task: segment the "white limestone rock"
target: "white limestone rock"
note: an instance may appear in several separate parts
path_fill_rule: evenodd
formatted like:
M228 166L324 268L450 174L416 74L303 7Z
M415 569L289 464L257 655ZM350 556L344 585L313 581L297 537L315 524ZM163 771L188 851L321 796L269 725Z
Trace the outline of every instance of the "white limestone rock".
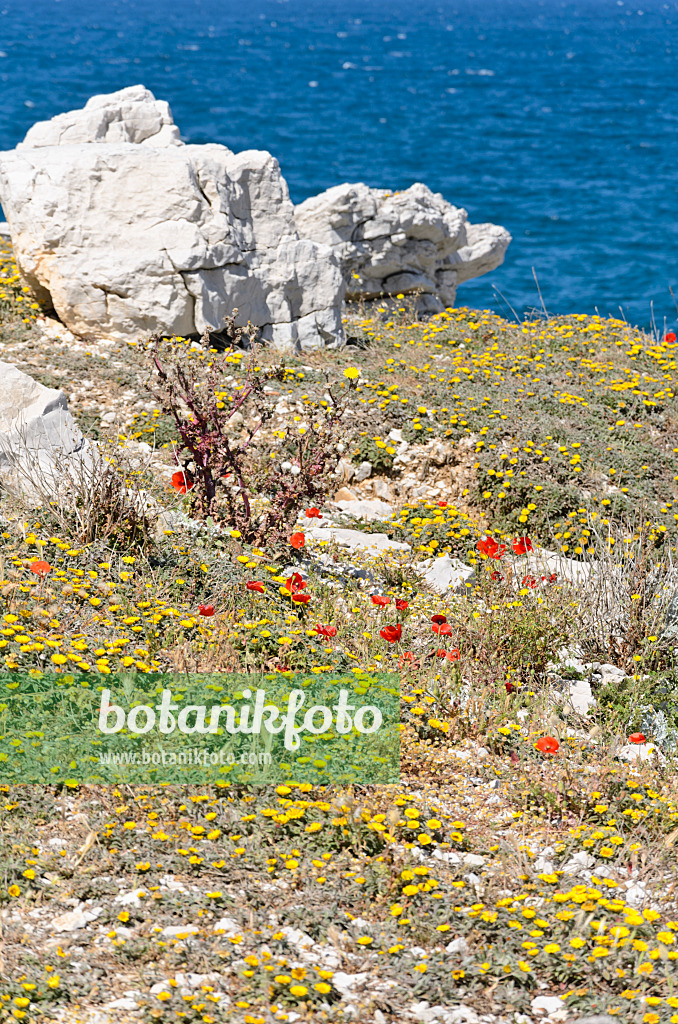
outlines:
M66 396L59 390L48 388L21 371L10 363L0 361L0 483L11 490L21 493L33 500L41 494L56 493L72 479L79 476L92 465L92 445L83 436L77 424L68 410Z
M123 339L154 332L184 336L222 327L224 317L237 307L240 320L261 327L263 338L282 348L308 349L342 343L341 305L345 288L338 260L331 249L299 237L286 183L276 159L266 152L248 151L236 155L223 145L183 145L168 107L140 85L92 98L84 108L35 125L14 151L0 153L0 194L21 275L45 310L54 310L72 333L87 338Z
M421 292L420 309L434 312L453 305L458 284L494 269L502 263L511 237L504 228L492 224L468 225L466 211L455 207L419 182L401 192L392 192L358 183L338 185L298 205L294 210L297 228L301 236L333 247L340 259L347 282L347 298L371 299L411 292Z
M572 710L578 714L586 716L591 708L595 706L596 702L593 696L591 686L588 680L577 680L569 683L567 693L568 703Z
M79 930L86 927L89 923L97 919L103 912L103 907L93 907L87 903L80 903L75 909L66 912L54 918L51 923L50 927L53 932L70 932Z
M157 100L143 85L129 87L111 94L93 96L82 109L63 113L45 122L37 122L28 132L24 140L17 148L30 148L87 143L108 143L125 142L158 146L181 145L179 129L174 125L168 102Z
M424 580L434 592L443 595L451 592L456 593L465 593L473 584L475 580L475 570L457 559L446 554L433 561L424 574Z
M391 519L394 513L393 507L386 502L378 498L373 499L351 500L340 500L335 502L342 513L358 520L387 522Z
M306 537L318 541L333 542L352 551L356 550L363 551L373 554L388 550L399 551L411 551L410 545L392 540L386 535L377 533L372 534L350 529L338 528L326 528L314 527L305 529Z

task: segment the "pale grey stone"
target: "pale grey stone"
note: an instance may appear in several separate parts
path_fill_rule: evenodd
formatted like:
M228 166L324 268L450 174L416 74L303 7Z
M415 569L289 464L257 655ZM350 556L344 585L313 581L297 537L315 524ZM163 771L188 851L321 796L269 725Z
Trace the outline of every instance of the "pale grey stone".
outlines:
M0 154L0 193L21 275L45 310L53 309L74 335L114 340L154 332L184 336L222 327L224 318L237 308L241 322L259 326L264 339L281 348L309 349L342 343L341 305L345 288L339 262L331 249L298 236L287 186L273 155L253 150L235 154L222 145L183 145L168 107L140 85L92 98L84 108L33 126L17 149Z
M384 534L369 534L355 530L340 528L328 528L312 527L305 530L306 536L318 541L334 542L351 550L362 550L373 553L386 550L403 551L411 550L410 545L394 541Z
M294 209L299 235L333 247L341 261L350 298L368 299L418 292L422 311L435 312L454 304L458 284L492 270L502 263L511 237L505 229L492 224L468 225L466 211L455 207L419 182L400 192L372 188L362 183L344 183L308 199Z
M423 578L431 589L441 595L450 592L463 593L470 589L467 584L472 586L475 580L475 570L457 559L445 554L432 562L424 574Z
M68 410L66 397L62 391L46 387L9 363L0 361L0 478L0 484L35 501L42 495L57 493L68 485L69 480L83 475L92 466L92 445L83 436L76 422Z
M392 506L377 498L378 499L365 499L349 501L345 500L336 501L336 503L343 513L356 519L368 521L382 521L390 520L394 511Z

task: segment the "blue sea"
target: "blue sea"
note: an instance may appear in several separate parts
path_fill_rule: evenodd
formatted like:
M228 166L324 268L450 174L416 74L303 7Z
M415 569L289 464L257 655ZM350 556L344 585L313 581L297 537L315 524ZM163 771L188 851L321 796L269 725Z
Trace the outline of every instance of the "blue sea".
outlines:
M678 295L678 0L323 0L31 0L23 4L0 0L0 149L13 147L34 122L83 105L90 96L140 82L168 101L186 142L220 141L233 149L264 148L278 156L295 202L345 180L398 189L420 180L468 212L471 221L503 223L514 237L502 268L459 289L458 303L521 315L541 306L535 275L549 313L587 312L626 317L632 324L676 327L678 312L670 291Z

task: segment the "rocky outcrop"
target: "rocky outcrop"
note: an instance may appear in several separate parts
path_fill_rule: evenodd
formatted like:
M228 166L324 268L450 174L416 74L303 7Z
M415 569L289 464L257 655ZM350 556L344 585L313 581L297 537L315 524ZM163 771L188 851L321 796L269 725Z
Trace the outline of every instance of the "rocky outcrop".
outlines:
M91 443L84 438L77 424L68 410L66 397L61 391L45 387L8 362L0 362L0 485L33 500L48 495L55 495L91 466Z
M263 337L281 347L311 348L343 341L341 313L344 285L338 262L330 248L298 236L286 182L276 159L266 152L248 151L236 155L222 145L183 145L166 103L159 102L141 85L91 99L84 108L35 125L14 151L0 154L0 197L10 227L15 254L23 277L44 309L53 309L68 328L78 335L105 338L128 338L156 331L184 336L219 327L235 307L245 323L248 319L261 328Z
M349 297L371 298L417 292L422 310L435 311L454 303L457 284L500 265L511 236L495 225L468 225L466 211L456 208L420 183L396 194L361 184L338 186L294 208L277 160L267 152L251 150L236 154L219 144L184 145L168 106L140 85L90 99L84 108L35 124L14 151L0 153L0 194L21 276L45 311L53 311L73 333L85 338L124 339L155 332L185 336L219 329L234 309L261 329L262 338L282 348L310 349L344 342L341 311L347 284Z
M401 193L372 188L362 184L342 184L307 200L295 208L296 225L300 235L313 241L332 246L340 260L347 283L347 298L366 300L415 292L420 296L419 307L428 313L454 305L457 285L494 269L502 263L511 237L504 228L491 224L469 225L466 210L455 207L419 182Z

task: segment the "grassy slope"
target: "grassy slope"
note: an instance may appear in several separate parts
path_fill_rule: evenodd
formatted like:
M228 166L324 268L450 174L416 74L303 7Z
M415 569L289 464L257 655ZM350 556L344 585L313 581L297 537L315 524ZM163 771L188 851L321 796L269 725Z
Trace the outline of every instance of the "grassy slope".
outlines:
M509 539L523 534L582 559L611 524L620 534L640 508L651 559L675 543L675 362L672 351L616 321L574 316L514 326L488 313L455 309L421 326L403 310L387 322L354 316L348 328L359 347L290 359L285 388L302 408L321 398L325 372L341 383L348 364L362 371L351 418L350 454L380 466L394 492L392 428L414 445L440 443L446 455L427 471L429 481L446 471L449 501L415 499L382 528L413 545L415 554L370 564L385 595L407 599L402 644L392 647L378 637L382 624L396 620L393 605L379 611L366 592L349 583L343 606L321 578L312 576L308 612L281 600L276 579L290 559L286 552L245 549L236 537L214 543L171 532L135 551L84 542L48 510L24 519L6 498L0 554L4 624L0 655L9 669L53 673L66 688L97 684L122 666L144 672L168 667L369 670L397 665L404 650L402 785L342 792L333 787L217 788L90 787L62 779L53 787L4 787L1 815L3 930L0 1017L33 1021L78 1005L92 1008L132 990L148 1020L279 1021L292 1011L309 1020L340 1020L352 1002L360 1020L402 1020L413 1003L465 1005L509 1019L539 994L561 995L572 1016L590 1009L649 1024L678 1020L675 838L678 833L678 796L671 761L630 767L612 756L625 735L631 697L622 695L585 722L565 712L557 678L543 669L567 639L587 639L577 595L561 583L516 591L477 555L476 540L486 528ZM46 342L32 324L7 259L0 299L0 356L70 395L72 409L105 440L108 432L166 443L172 430L143 391L149 363L141 347ZM468 598L437 598L422 585L417 562L447 550L478 565L478 592ZM623 654L639 688L648 667L668 670L670 655L639 618L641 633ZM53 920L86 899L102 912L81 931L55 931ZM659 888L658 910L639 911L624 898L630 877ZM439 659L429 616L444 612L454 627L444 649L460 649L461 660ZM588 882L561 872L575 851L595 858ZM176 505L159 466L144 482L159 500ZM548 731L562 743L556 756L541 755L533 743ZM339 635L329 643L312 632L314 622L335 623ZM299 929L319 944L305 957L291 929ZM53 568L42 583L28 568L37 556ZM365 975L349 995L336 972ZM197 927L194 936L162 934L171 925ZM244 590L247 578L266 581L263 596ZM214 602L216 616L201 620L196 605ZM100 417L115 408L121 427L112 429ZM214 974L186 989L186 973ZM225 916L233 920L220 935L214 925ZM434 850L460 856L436 860ZM138 895L115 903L118 892Z

